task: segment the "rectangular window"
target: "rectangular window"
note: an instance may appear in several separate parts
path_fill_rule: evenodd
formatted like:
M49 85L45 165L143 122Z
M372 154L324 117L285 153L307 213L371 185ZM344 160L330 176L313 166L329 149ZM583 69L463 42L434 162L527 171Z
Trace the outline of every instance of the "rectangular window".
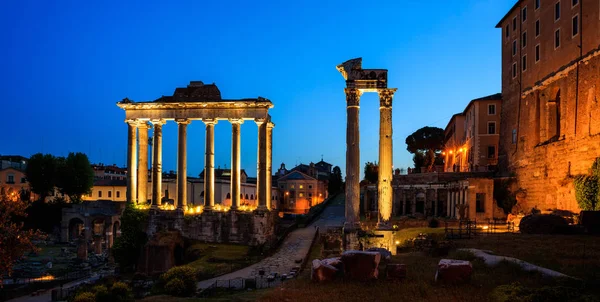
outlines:
M572 35L573 37L577 35L579 32L579 22L578 15L575 15L572 20Z
M7 184L14 184L14 175L10 174L7 177Z
M537 44L535 47L535 61L536 63L539 62L540 58L540 44Z
M512 66L512 77L515 78L516 78L517 74L517 65L515 61Z
M572 0L572 7L576 6L579 2L578 0Z
M527 19L527 7L525 6L522 10L522 22L525 22Z
M26 178L22 177L21 179L21 183L26 183Z
M305 187L303 185L299 185L299 189L303 189Z
M517 18L516 15L513 19L513 24L512 28L513 26L513 31L516 31L517 27Z
M512 50L512 55L515 56L517 52L517 41L515 40L513 41Z
M535 0L535 10L536 10L540 8L540 0Z
M512 144L516 144L517 140L517 131L518 130L514 129L512 131Z
M560 29L557 29L555 32L555 49L559 47L560 47Z
M489 104L488 107L488 115L495 115L496 113L496 109L495 111L496 107L495 104Z
M537 38L540 34L540 20L536 20L535 27L535 37Z
M488 146L488 158L491 159L496 158L496 150L495 146Z
M527 32L523 32L522 35L522 48L525 48L527 44Z
M120 191L116 191L116 197L119 198L120 198ZM144 202L142 201L144 200L140 201L140 202Z
M494 122L488 122L488 134L496 134L496 123Z
M479 213L484 213L485 211L485 198L486 194L484 193L476 193L476 212Z
M300 192L299 195L299 197L304 197L304 193Z
M312 185L309 185L309 189L312 189Z
M510 34L510 29L509 25L506 25L505 32L505 37L506 37L508 38Z
M526 71L527 67L527 55L524 55L522 58L522 71Z
M312 197L312 193L308 193L309 197Z
M102 191L98 191L98 198L101 198L102 196Z
M558 1L555 5L555 14L554 18L556 22L558 19L559 21L561 12L560 9L560 1Z
M112 191L108 191L108 198L111 198L112 196Z

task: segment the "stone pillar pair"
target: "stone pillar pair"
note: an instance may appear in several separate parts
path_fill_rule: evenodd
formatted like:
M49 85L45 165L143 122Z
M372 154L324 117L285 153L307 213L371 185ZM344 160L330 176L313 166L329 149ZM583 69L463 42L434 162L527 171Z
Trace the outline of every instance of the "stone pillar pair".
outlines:
M359 186L361 174L360 159L360 143L359 120L360 98L363 92L359 89L353 88L345 88L347 107L347 128L346 139L347 143L346 156L346 207L345 211L346 224L346 228L351 229L358 228L359 220L360 186ZM380 100L380 131L379 154L378 197L379 221L378 228L389 228L389 221L392 210L392 190L391 186L392 178L392 103L393 95L396 89L378 89Z

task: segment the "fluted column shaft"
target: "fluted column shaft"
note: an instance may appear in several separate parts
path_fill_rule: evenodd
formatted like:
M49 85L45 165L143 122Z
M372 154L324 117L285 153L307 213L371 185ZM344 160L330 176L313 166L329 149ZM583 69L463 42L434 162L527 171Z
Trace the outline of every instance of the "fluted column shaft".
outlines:
M185 209L187 206L187 125L191 122L186 119L178 119L176 121L178 125L178 154L177 161L178 159L177 180L177 208Z
M205 158L204 181L204 210L209 211L213 209L214 205L214 138L214 127L218 120L212 119L204 119L203 121L206 126L206 135Z
M268 210L267 203L266 193L267 183L267 166L266 168L267 160L267 121L264 119L257 119L256 122L258 126L258 141L257 164L257 194L258 205L257 210L264 211Z
M345 227L349 229L358 228L360 220L359 216L360 196L360 186L359 186L361 174L360 165L360 147L359 119L360 97L362 93L360 90L352 88L345 88L347 107L347 126L346 141L347 145L346 152L346 186L345 195L346 199L345 214Z
M378 195L379 225L380 228L390 228L389 221L391 216L392 208L392 188L391 186L393 174L393 166L392 161L393 157L392 136L392 103L393 95L396 89L381 89L378 91L380 102L380 120L379 143L379 158L378 181Z
M126 196L127 202L136 202L137 198L136 197L137 192L136 185L137 179L136 154L137 156L136 148L137 144L136 135L137 130L138 122L137 120L127 120L128 128L128 144L127 167L127 174L128 185L127 192Z
M266 205L268 209L272 209L272 150L272 132L275 124L269 121L266 126L266 185Z
M244 121L241 119L230 120L232 127L232 138L231 179L230 184L231 182L231 209L234 210L238 209L240 205L241 179L241 125Z
M438 188L434 189L434 202L433 206L434 208L434 217L437 217L438 215Z
M162 127L165 122L164 120L151 120L154 128L153 133L153 156L152 179L152 206L155 207L160 206L162 202Z
M139 131L138 138L139 145L138 156L137 179L137 202L144 204L147 202L148 198L147 194L148 176L148 139L149 125L145 122L141 122L138 126Z

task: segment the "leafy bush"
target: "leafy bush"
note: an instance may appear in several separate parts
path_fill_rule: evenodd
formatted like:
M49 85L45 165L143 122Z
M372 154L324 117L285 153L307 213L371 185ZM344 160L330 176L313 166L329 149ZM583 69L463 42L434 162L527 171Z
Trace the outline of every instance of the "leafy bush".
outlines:
M107 287L103 285L97 285L92 288L92 292L95 293L95 301L98 302L111 302L112 298L109 292Z
M592 301L592 297L582 294L581 290L576 288L561 286L545 287L537 288L525 287L518 283L514 283L507 285L502 285L496 288L492 293L493 299L498 302L517 302L521 301L525 302L534 301Z
M596 210L599 206L599 178L595 175L577 175L574 179L574 184L576 196L576 199L580 208L583 210Z
M430 221L429 219L428 226L430 228L435 228L439 227L439 221L437 219L433 218Z
M192 268L188 266L179 266L172 268L161 276L160 280L162 284L165 284L164 288L167 293L170 293L170 291L181 294L171 294L178 296L192 296L196 291L197 280L196 277L196 271ZM180 292L180 281L182 284L182 288Z
M112 286L110 291L113 299L113 301L118 302L129 301L133 301L133 297L131 288L125 283L121 282L115 282Z
M121 266L122 270L132 269L136 264L142 249L147 240L147 236L143 229L143 227L147 219L147 211L136 209L132 203L127 203L126 207L121 218L121 235L116 239L112 249L116 262Z
M558 233L562 230L568 225L566 220L562 217L554 215L548 214L541 214L539 215L528 215L524 217L521 221L519 226L521 233L528 234L553 234Z
M186 296L190 296L187 291L186 286L182 280L178 278L175 278L171 280L165 285L165 292L170 295L174 296L178 296L182 297Z
M83 292L76 295L73 301L76 302L95 302L95 294L94 294L90 292Z

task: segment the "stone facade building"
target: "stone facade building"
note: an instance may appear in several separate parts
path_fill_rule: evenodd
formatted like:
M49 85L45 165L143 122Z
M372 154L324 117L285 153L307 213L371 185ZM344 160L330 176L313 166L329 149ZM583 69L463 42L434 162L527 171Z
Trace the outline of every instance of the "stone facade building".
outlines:
M445 129L444 157L445 161L444 172L457 172L488 171L496 169L498 162L497 154L499 139L500 115L502 103L502 97L500 93L472 100L462 113L456 114L452 117Z
M327 194L326 183L299 171L293 170L291 172L277 179L277 183L279 190L279 202L277 202L277 206L278 210L289 213L307 213L311 207L320 204L328 197Z
M594 159L600 154L600 0L563 0L557 1L519 0L495 27L501 28L502 62L502 88L503 102L499 160L501 169L505 176L516 175L517 185L523 193L519 201L523 208L579 210L575 197L571 176L588 172Z

